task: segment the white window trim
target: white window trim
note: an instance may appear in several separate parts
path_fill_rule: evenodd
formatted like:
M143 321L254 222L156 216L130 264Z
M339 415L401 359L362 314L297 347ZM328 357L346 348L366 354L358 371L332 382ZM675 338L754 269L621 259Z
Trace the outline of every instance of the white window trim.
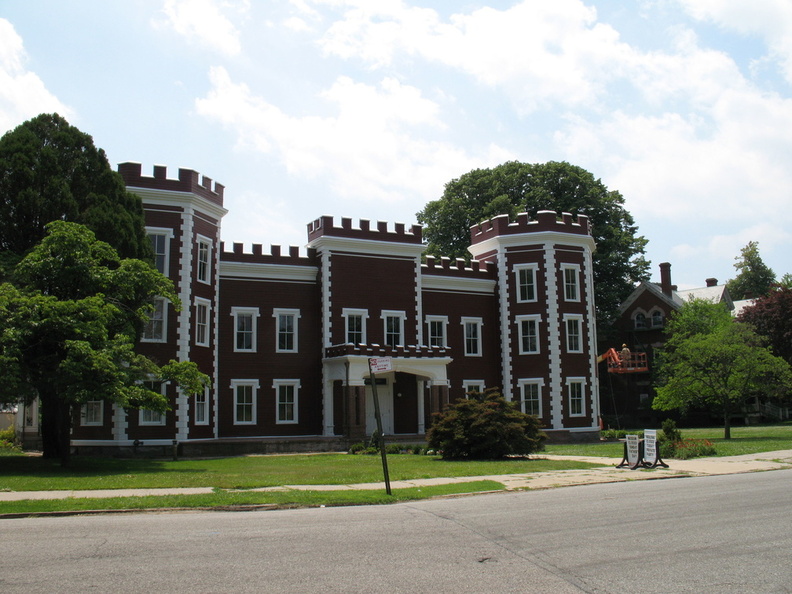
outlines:
M285 308L273 308L273 317L275 320L275 353L297 353L299 350L298 340L299 332L299 320L301 316L299 309ZM294 322L293 327L294 331L293 338L293 348L289 349L280 349L279 344L280 327L279 324L281 315L290 316L294 318Z
M461 317L461 323L463 331L463 352L465 356L472 357L483 357L483 336L482 332L483 322L483 318L477 317ZM467 333L466 332L468 324L475 324L477 327L477 353L472 353L468 351Z
M381 317L383 324L383 346L388 344L387 338L388 334L387 329L387 322L389 318L395 318L399 320L399 340L397 341L395 346L405 346L405 328L406 312L397 310L381 310Z
M258 319L260 315L259 308L253 307L244 307L232 306L230 315L233 317L233 352L248 353L253 353L257 352L257 339ZM252 315L252 336L250 349L242 349L237 347L238 319L239 315Z
M153 301L162 302L162 333L161 338L149 338L145 337L145 327L143 333L141 333L140 342L151 343L167 343L168 325L168 316L169 302L167 299L160 297L155 297Z
M468 398L468 394L473 386L478 386L481 388L479 392L483 394L486 389L486 385L484 380L463 380L462 383L463 390L466 398Z
M349 330L349 318L353 316L361 316L361 339L360 344L367 344L367 330L368 310L364 309L346 308L342 308L342 317L344 320L344 331L343 344L349 344L348 338Z
M195 317L194 340L196 346L209 347L211 342L212 305L211 301L200 297L194 297ZM198 330L199 326L198 319L198 312L200 307L206 307L206 324L205 341L198 341Z
M163 261L163 273L167 277L170 269L170 243L174 236L174 231L172 228L152 227L146 226L145 231L147 236L154 235L165 236L165 251Z
M156 411L152 411L147 409L139 409L139 415L138 422L139 426L164 426L166 423L166 413L156 413ZM155 422L151 421L144 421L144 413L146 412L155 413L160 415L160 420ZM160 394L166 395L167 386L167 382L160 382Z
M257 425L257 408L258 392L260 385L258 380L252 379L232 379L230 385L233 395L233 425ZM242 386L249 386L252 388L251 393L252 398L251 407L251 421L239 421L237 416L238 408L238 397L237 388Z
M104 400L93 400L85 403L81 406L81 426L102 426L104 423ZM88 404L99 403L98 421L89 421L87 412L88 408Z
M581 289L580 276L581 268L579 264L561 264L563 299L566 302L581 302ZM573 270L575 273L575 291L576 293L575 298L567 298L567 290L566 275L568 270Z
M299 392L301 385L299 380L295 379L275 379L273 382L273 387L275 391L275 412L276 424L297 424L299 421L299 406ZM294 418L290 420L284 420L280 418L280 386L292 386L294 389Z
M567 393L567 400L569 416L578 418L586 416L586 386L587 382L585 377L570 377L566 379ZM581 412L572 414L572 385L581 385Z
M541 314L530 314L528 315L519 315L515 317L515 322L517 326L518 348L519 355L539 354L541 351L541 339L540 330ZM536 350L525 350L523 347L522 321L533 321L536 325Z
M209 389L207 386L202 393L196 393L194 396L194 424L197 426L204 426L209 425L209 406L210 400ZM203 396L203 406L205 407L203 420L198 420L198 408L199 404L198 400L199 396Z
M567 353L579 354L584 352L584 338L583 315L579 314L564 314L563 317L564 332L565 338L565 348ZM569 336L570 338L568 322L574 320L578 321L579 336L578 338L579 348L574 350L570 349L569 342L570 344Z
M543 414L542 392L545 384L543 378L526 378L518 380L518 391L520 399L520 410L525 413L527 413L524 387L527 385L536 385L538 388L538 411L536 414L537 417L542 418Z
M525 264L518 264L514 266L514 271L516 294L516 301L519 303L532 303L538 301L538 297L537 274L539 267L538 263L527 263ZM520 289L521 285L520 280L520 273L526 270L532 271L534 294L533 298L526 299L522 299Z
M214 244L213 240L207 237L197 234L196 237L196 245L197 249L196 254L196 279L197 281L207 285L211 284L212 276L212 270L213 250ZM200 271L200 267L201 261L200 256L202 244L207 247L206 278L201 278Z
M442 344L440 348L448 348L448 335L447 331L448 321L448 316L428 315L425 317L425 321L427 328L427 345L431 345L431 325L433 322L442 324Z

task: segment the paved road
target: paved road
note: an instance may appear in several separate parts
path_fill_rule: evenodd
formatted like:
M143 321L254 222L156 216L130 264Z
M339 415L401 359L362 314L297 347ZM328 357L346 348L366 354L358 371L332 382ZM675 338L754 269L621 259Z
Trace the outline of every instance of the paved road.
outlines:
M0 542L4 543L0 567L0 591L5 593L70 592L368 592L456 592L631 592L761 593L792 591L792 494L792 469L750 474L599 484L539 491L516 492L373 507L310 509L236 513L158 513L112 516L12 519L0 521Z

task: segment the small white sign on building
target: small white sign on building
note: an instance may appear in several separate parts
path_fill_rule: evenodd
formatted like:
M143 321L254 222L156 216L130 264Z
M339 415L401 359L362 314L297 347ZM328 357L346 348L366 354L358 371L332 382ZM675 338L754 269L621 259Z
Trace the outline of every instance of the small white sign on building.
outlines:
M392 361L391 357L381 357L377 358L369 358L369 366L372 373L379 373L392 371Z

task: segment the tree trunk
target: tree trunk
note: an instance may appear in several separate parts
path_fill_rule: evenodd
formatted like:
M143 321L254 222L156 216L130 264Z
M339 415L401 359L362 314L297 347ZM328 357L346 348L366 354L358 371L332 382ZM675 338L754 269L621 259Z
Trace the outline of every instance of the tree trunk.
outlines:
M731 415L729 411L724 412L724 439L731 439L730 426L730 419Z
M38 390L41 404L41 427L43 450L43 457L50 459L60 459L63 466L67 466L70 458L71 406L67 403L62 401L55 390L46 388Z

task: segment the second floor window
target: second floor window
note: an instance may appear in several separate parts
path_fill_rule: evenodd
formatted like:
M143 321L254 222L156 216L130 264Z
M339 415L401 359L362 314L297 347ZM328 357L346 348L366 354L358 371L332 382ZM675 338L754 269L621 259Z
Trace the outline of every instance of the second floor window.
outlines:
M200 238L198 241L197 278L199 282L210 283L211 257L211 241L205 238Z
M257 321L259 316L259 312L258 308L241 307L232 307L231 314L234 319L234 352L255 352L257 348Z
M537 300L536 285L536 275L537 265L517 265L515 269L517 284L517 302L533 302Z
M210 340L210 302L202 299L196 299L195 306L195 343L200 346L209 346Z
M517 321L519 333L519 354L535 354L539 352L539 316L518 316Z
M576 265L567 265L562 266L564 287L564 295L565 301L580 301L579 278L580 268Z
M348 344L360 345L366 343L366 322L368 315L367 310L351 309L345 308L342 313L345 323L345 342Z
M166 342L166 318L167 306L164 298L155 298L152 303L153 309L149 314L149 318L144 327L141 340L145 342Z
M482 356L481 339L481 334L482 318L462 318L462 323L464 335L464 354L467 356Z
M566 327L566 342L567 352L574 353L579 353L583 352L582 341L582 319L578 316L565 316L564 322Z
M443 316L427 316L428 342L429 346L434 347L447 347L446 336L447 317Z
M285 309L275 309L273 315L276 321L276 352L297 352L298 348L297 333L299 314L299 310Z
M385 344L390 347L400 346L404 344L403 337L403 329L405 313L397 311L383 311L382 314L384 322L384 328Z

